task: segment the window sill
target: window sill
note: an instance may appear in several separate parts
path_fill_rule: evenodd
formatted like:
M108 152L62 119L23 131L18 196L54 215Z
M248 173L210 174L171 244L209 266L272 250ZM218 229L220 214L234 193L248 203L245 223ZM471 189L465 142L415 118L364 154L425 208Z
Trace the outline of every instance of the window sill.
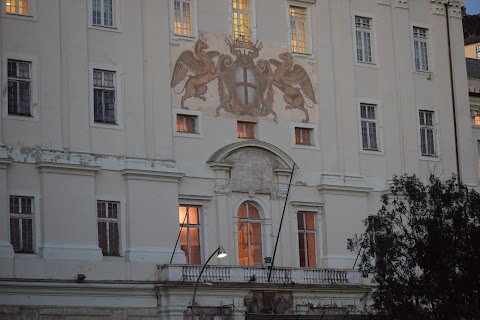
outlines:
M297 149L302 149L313 150L317 150L318 152L319 148L319 147L315 145L306 145L298 144L294 144L292 147L292 148Z
M39 259L41 258L38 253L25 253L15 252L14 254L14 258L17 259Z
M414 74L425 76L429 76L431 77L433 76L433 72L431 71L423 71L414 69Z
M377 69L379 68L379 65L377 63L373 62L361 62L355 61L354 65L358 67L370 68Z
M22 20L38 22L38 18L35 16L37 15L28 15L14 14L10 13L2 12L1 16L5 18L8 18Z
M197 139L202 139L204 138L203 134L198 133L194 133L180 132L174 131L173 136L176 137L192 138Z
M359 153L361 154L377 156L384 156L384 152L381 150L369 150L361 149Z
M429 161L438 162L442 159L441 158L440 156L434 156L420 155L420 160L423 161Z
M113 124L115 123L110 124L106 123L95 122L90 124L90 127L106 129L119 130L123 129L123 126L122 126L118 124Z
M313 53L303 53L291 52L291 54L295 61L296 60L306 60L307 62L307 64L315 64L315 57Z
M171 41L175 43L174 45L177 45L176 42L197 42L195 41L199 38L196 36L189 36L179 35L171 33L171 38L170 36Z
M89 27L89 29L99 30L103 31L119 33L121 32L120 28L116 27L105 26L95 25L90 24Z
M34 122L39 120L38 117L32 116L26 116L10 114L7 114L2 117L8 119L12 120L25 121L30 121Z

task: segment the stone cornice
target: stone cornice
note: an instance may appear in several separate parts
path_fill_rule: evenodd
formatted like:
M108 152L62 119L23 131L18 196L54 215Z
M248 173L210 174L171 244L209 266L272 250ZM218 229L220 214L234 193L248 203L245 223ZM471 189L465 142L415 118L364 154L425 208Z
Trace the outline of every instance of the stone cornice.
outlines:
M167 182L178 183L179 181L184 175L183 173L173 172L168 172L164 171L162 172L158 171L138 170L131 169L121 170L122 175L123 175L125 180L137 180L148 181Z
M462 18L461 11L461 7L465 5L465 0L430 0L432 9L431 9L433 14L444 15L445 15L445 6L447 3L449 12L449 16L458 18Z
M100 166L78 165L59 163L44 162L40 162L36 164L36 166L40 173L47 173L64 174L73 175L94 176L100 170Z

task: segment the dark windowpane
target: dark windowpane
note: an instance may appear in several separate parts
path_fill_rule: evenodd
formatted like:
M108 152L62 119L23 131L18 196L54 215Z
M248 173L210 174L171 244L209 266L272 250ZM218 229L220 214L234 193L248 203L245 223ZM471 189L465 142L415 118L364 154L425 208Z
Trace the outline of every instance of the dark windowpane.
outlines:
M108 254L107 245L107 241L106 237L107 233L107 226L106 222L100 222L99 220L98 225L98 232L99 246L102 250L102 252L105 256L106 255Z
M297 217L297 222L298 230L304 230L304 216L303 212L298 212Z
M33 252L33 223L32 219L22 219L22 242L23 246L22 251L25 252Z
M109 223L109 255L119 255L119 244L118 227L118 223L114 222L110 222L112 223Z
M20 219L12 218L10 220L10 233L11 243L14 249L14 251L19 251L21 250L20 233Z

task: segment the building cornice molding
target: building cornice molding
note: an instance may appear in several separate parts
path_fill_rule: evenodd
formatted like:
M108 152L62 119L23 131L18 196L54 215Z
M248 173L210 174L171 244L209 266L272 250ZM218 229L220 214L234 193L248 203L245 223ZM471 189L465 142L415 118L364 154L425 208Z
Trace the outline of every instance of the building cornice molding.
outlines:
M445 5L447 4L448 5L449 15L450 17L461 18L462 18L461 7L465 5L465 0L430 0L431 2L431 10L433 14L441 15L445 15L446 14L445 9Z
M68 164L62 163L58 163L40 162L36 164L36 166L40 173L45 173L66 174L71 175L94 176L100 170L100 166L78 165Z
M138 170L129 169L120 171L126 180L131 180L152 181L163 182L178 183L183 176L184 178L185 173L173 172L162 172L156 171Z

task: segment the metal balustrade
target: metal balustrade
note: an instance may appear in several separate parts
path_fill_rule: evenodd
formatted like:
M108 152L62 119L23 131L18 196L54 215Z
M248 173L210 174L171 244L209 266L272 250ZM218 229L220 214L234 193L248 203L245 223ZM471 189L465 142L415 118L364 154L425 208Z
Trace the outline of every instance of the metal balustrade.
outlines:
M265 283L288 284L329 285L361 285L360 274L357 270L327 269L280 268L273 268L270 282L268 281L269 269L260 267L238 266L207 266L204 271L200 280L204 282L239 283ZM160 280L167 282L177 281L184 282L195 282L202 268L200 265L170 265L159 266L160 274Z

